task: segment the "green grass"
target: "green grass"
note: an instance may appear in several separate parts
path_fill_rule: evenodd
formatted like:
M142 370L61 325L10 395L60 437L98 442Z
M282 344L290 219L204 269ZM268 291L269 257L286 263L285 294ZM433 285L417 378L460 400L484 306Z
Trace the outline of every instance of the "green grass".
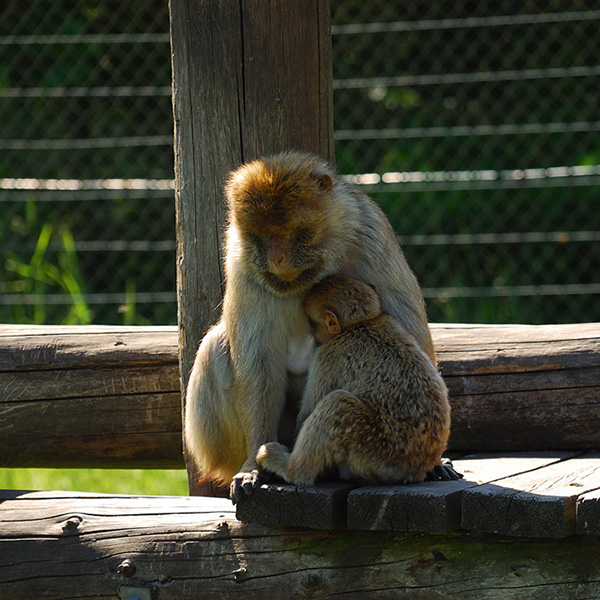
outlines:
M187 475L185 470L122 470L86 469L0 469L0 489L27 490L57 490L139 495L188 495Z

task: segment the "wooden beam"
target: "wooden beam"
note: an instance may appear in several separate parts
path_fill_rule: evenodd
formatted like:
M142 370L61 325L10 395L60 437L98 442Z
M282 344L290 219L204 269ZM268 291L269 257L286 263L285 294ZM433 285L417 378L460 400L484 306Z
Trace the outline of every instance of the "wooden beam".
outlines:
M440 481L409 485L355 487L351 490L341 490L337 500L340 513L347 514L347 528L354 530L367 530L442 533L460 530L523 537L566 538L576 533L587 534L598 530L593 516L598 514L598 505L594 493L600 486L600 455L591 453L582 456L575 452L541 452L471 455L454 461L455 468L465 476L460 481ZM298 526L297 507L310 506L320 488L285 485L263 485L258 494L242 499L235 514L241 521L283 526ZM310 526L327 529L334 525L322 509L318 517L312 511ZM328 502L323 493L322 503Z
M331 54L329 2L322 0L308 4L297 0L269 3L258 0L170 0L174 119L175 123L175 163L178 253L178 296L182 347L181 351L183 379L186 383L198 344L205 330L219 318L223 276L220 253L225 212L222 189L226 174L241 163L263 155L290 149L304 149L333 160L333 132Z
M107 467L182 467L180 387L177 359L177 328L9 326L0 324L0 466ZM600 325L596 324L544 326L434 325L432 331L441 370L450 391L452 410L451 449L466 451L504 451L592 449L600 447Z
M549 540L512 539L500 536L476 536L463 532L445 535L272 528L235 522L228 501L202 498L153 498L106 496L87 494L0 492L0 597L4 600L36 600L40 598L124 598L133 591L140 597L151 597L157 600L201 600L205 598L272 600L291 597L382 598L399 597L414 600L457 598L507 600L540 600L548 598L595 598L600 596L600 565L595 538L574 537L559 541Z
M450 446L453 450L511 451L537 449L591 449L600 447L600 323L532 326L528 325L434 325L432 331L440 368L449 389L452 407L452 428Z
M599 489L583 494L578 498L577 505L577 514L578 518L577 527L577 531L580 535L587 534L600 536L600 487Z
M569 454L552 452L544 455L535 454L475 455L453 461L455 468L465 476L462 480L446 482L426 482L417 485L371 486L359 487L348 495L348 526L352 529L410 531L442 533L460 529L463 512L463 498L469 489L479 489L482 483L502 480L508 477L557 462L562 458L567 458ZM477 511L477 515L481 518L481 511ZM467 527L471 529L480 530L475 527Z
M490 533L524 537L566 537L577 534L577 499L586 492L600 488L600 454L591 454L584 457L562 461L537 469L467 490L463 495L462 523L464 528Z
M222 196L223 181L228 171L253 158L290 149L307 150L333 160L333 129L330 13L329 0L270 2L259 0L170 0L174 121L175 179L176 183L177 281L182 389L185 390L197 348L204 332L219 319L223 280L221 251L225 208ZM190 483L197 481L191 461L188 466Z
M0 326L0 466L13 467L182 468L183 464L181 437L181 417L180 388L177 358L177 332L175 327L114 327L110 326L70 327Z
M249 523L259 523L263 525L284 525L290 527L304 527L326 529L343 528L347 527L347 515L348 495L357 485L341 482L327 482L312 486L300 487L284 484L263 484L250 496L242 497L237 507L236 515L242 521Z

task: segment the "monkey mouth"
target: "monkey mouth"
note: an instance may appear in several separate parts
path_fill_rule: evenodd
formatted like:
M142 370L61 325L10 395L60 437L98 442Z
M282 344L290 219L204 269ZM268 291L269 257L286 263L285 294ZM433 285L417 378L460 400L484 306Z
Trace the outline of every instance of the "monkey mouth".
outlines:
M287 270L278 270L268 271L280 279L284 281L289 282L296 280L303 272L301 269L291 269Z
M298 270L297 274L293 274L289 278L290 273L283 274L276 274L268 271L262 272L263 280L266 286L278 295L291 295L299 293L307 289L322 277L320 264L303 270Z

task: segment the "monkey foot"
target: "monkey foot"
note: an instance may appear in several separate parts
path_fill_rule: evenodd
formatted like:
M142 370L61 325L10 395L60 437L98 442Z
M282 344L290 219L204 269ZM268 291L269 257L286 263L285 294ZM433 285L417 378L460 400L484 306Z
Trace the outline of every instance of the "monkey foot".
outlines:
M253 470L250 472L241 472L236 474L233 478L230 488L230 497L234 505L237 504L243 496L251 495L255 488L260 485L259 470Z
M441 463L435 466L426 476L426 481L437 481L441 480L446 481L457 480L463 478L463 474L457 472L454 468L451 460L447 458L442 458Z

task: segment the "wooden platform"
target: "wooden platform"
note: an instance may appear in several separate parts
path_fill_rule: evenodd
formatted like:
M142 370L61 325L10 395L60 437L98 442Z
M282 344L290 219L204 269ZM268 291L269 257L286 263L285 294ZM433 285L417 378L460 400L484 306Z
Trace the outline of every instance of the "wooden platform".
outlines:
M322 485L314 488L285 485L263 485L256 493L242 501L237 508L237 517L243 521L274 525L325 528L345 527L355 530L367 530L442 533L460 530L520 537L563 538L575 535L600 535L600 453L540 452L471 455L454 461L455 467L464 474L464 480L445 482L428 482L412 485L355 487L343 483Z
M441 371L449 388L453 412L452 448L456 467L466 475L463 481L386 487L357 487L339 483L304 489L291 486L264 486L234 509L229 501L201 498L152 498L54 492L0 492L0 599L5 600L54 599L191 600L206 598L382 598L484 600L600 599L600 453L600 324L559 326L433 326ZM179 374L177 364L178 335L176 328L59 328L0 326L0 466L85 466L89 467L182 466Z
M600 597L600 566L597 537L600 533L600 490L588 491L599 484L600 458L587 456L568 458L544 454L536 456L472 457L458 463L466 471L465 483L440 482L400 489L357 489L348 496L349 515L360 530L270 526L238 522L229 500L194 497L138 497L56 492L0 492L0 599L5 600L103 598L166 600L320 598L407 598L411 600L505 600L590 599ZM401 530L421 527L433 503L439 507L440 521L426 520L427 525L451 524L465 528L451 533L409 533ZM281 520L289 496L278 494L270 499L265 520ZM307 519L315 518L314 504L303 506ZM287 490L291 494L307 497L304 490ZM416 505L418 497L429 503L425 509ZM495 531L499 536L474 532Z

